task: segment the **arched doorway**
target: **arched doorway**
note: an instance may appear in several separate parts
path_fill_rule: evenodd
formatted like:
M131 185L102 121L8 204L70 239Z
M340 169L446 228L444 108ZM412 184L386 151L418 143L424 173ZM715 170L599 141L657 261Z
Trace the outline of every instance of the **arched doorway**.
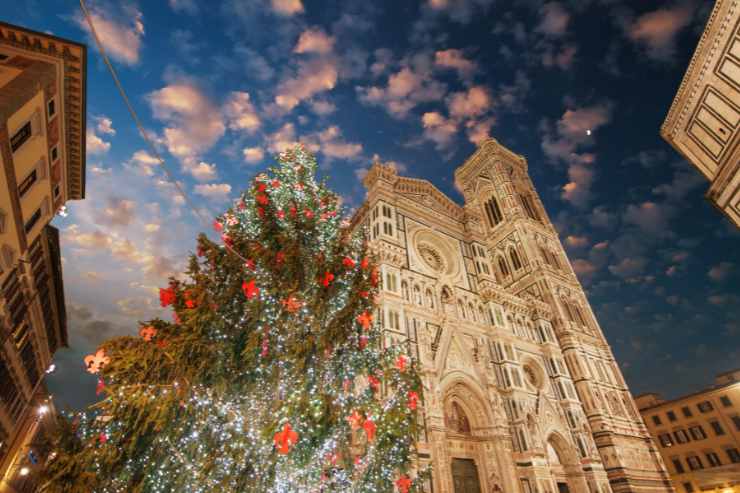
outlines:
M583 490L582 485L583 479L578 456L572 446L557 432L553 432L548 437L546 443L546 448L547 458L550 468L551 477L554 484L556 493L578 493Z
M453 487L452 493L481 493L481 482L476 454L470 454L470 449L467 445L476 441L472 435L471 422L469 417L470 411L466 409L470 404L463 402L459 391L464 389L458 389L458 392L447 396L444 407L444 420L451 452L452 451L450 464Z
M440 386L443 390L439 404L441 430L438 439L438 447L433 453L433 474L434 490L446 493L503 493L511 484L508 477L502 478L502 471L507 471L510 466L507 461L505 448L498 434L503 431L494 422L495 413L491 408L486 394L474 378L460 370L452 370L440 381Z

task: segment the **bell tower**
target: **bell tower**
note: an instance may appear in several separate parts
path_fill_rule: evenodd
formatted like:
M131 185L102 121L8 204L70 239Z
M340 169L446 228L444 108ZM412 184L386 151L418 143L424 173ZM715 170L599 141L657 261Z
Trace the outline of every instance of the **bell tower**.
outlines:
M564 249L529 176L527 160L503 146L494 139L488 139L455 173L455 185L463 192L465 215L482 223L485 242L498 285L510 293L525 299L533 298L549 305L552 311L552 322L559 346L587 418L590 430L614 492L661 492L672 489L661 458L634 404L632 397L580 283L574 272ZM561 369L556 367L547 369L557 375Z

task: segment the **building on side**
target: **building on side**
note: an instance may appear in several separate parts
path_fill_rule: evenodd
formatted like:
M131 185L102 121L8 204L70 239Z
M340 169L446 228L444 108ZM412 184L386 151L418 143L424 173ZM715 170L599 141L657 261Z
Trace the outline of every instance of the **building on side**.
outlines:
M27 485L19 489L12 485L31 484L28 480L19 481L20 471L33 471L33 458L42 461L28 446L36 441L40 409L49 408L43 377L58 347L68 345L58 230L48 224L68 200L83 199L85 187L85 93L86 49L84 45L0 22L0 325L2 336L0 351L0 492L31 491Z
M701 38L660 132L663 138L670 144L711 182L706 198L728 217L736 226L740 227L740 10L735 0L717 0Z
M418 445L419 460L434 467L427 491L437 493L574 493L671 492L672 488L659 453L646 428L554 228L529 177L527 161L490 138L455 173L455 184L465 197L463 206L454 202L426 180L398 176L394 167L375 162L364 179L368 197L354 217L354 226L367 228L371 250L377 255L383 280L377 316L385 329L387 343L402 342L420 363L424 390L424 430Z
M713 386L696 393L670 400L664 400L658 394L652 393L637 396L636 402L648 428L657 443L672 479L675 488L678 493L712 492L719 493L740 493L740 368L717 376Z

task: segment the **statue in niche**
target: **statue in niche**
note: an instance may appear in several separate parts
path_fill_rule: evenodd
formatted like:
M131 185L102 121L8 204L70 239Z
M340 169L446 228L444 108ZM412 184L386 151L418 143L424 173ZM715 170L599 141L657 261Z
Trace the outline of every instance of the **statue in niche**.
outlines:
M527 418L527 425L529 430L530 438L532 442L533 448L541 448L541 442L540 438L539 429L535 420L530 413Z
M488 484L490 489L488 490L492 493L504 493L500 485L500 479L494 470L489 477Z
M445 286L442 290L441 296L441 300L443 307L444 314L456 319L457 314L452 292L448 286Z
M470 434L471 430L468 418L463 410L457 402L453 401L445 414L445 424L447 428L461 434Z

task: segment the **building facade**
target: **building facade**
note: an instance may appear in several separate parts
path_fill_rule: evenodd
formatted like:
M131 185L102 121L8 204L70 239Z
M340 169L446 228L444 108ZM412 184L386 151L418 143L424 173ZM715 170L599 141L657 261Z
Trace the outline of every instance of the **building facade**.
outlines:
M712 387L696 393L666 401L654 393L637 396L636 401L647 427L658 444L677 493L690 493L712 491L716 493L740 493L740 368L717 376Z
M38 419L38 409L48 404L43 378L57 348L67 344L67 334L58 231L48 224L68 199L83 199L85 182L85 97L86 50L84 45L0 22L0 324L2 336L0 355L0 491L26 491L13 486L30 482L17 479L21 471L31 471L34 454L27 444L34 443Z
M355 225L368 228L371 249L378 257L383 280L378 317L386 330L386 342L403 342L420 363L425 393L424 432L418 447L420 461L434 466L427 491L438 493L591 493L672 491L667 474L563 248L528 175L526 160L492 139L485 142L455 173L455 184L464 194L464 206L455 203L427 181L398 176L394 168L376 162L363 180L368 190L367 200L355 216Z
M736 0L717 0L661 130L661 136L704 175L711 182L706 198L728 217L736 226L740 227L740 6Z

